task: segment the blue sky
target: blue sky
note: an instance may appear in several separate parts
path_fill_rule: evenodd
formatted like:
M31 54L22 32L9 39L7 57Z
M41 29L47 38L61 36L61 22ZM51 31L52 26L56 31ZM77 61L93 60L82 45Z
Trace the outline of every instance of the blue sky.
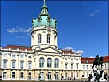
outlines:
M94 58L98 53L100 56L104 56L108 55L108 1L46 1L46 4L49 10L48 9L48 14L49 12L51 18L56 18L58 22L57 21L58 37L58 48L73 48L73 51L81 52L85 52L81 55L84 57L89 57L93 56ZM32 26L32 24L31 23L33 18L37 18L41 11L41 7L43 6L43 1L2 1L1 4L1 44L4 48L8 43L18 44L31 45L31 38L30 34Z

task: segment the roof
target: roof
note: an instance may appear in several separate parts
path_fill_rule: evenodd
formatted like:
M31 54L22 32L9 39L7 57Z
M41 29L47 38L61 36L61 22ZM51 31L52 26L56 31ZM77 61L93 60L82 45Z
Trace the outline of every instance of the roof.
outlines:
M18 49L16 48L24 49L28 49L33 50L31 49L33 48L24 46L20 46L16 45L18 46L10 45L5 46L7 47L3 47L3 49L7 49L11 48Z
M61 52L68 53L75 53L73 52L67 51L63 51Z
M93 63L95 58L82 57L81 58L81 63ZM109 55L105 56L104 57L103 63L104 62L109 62Z

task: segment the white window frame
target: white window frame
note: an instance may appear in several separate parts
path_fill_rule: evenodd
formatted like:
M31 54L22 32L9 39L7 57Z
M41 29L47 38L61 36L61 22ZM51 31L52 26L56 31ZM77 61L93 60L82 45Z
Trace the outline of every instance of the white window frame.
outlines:
M20 78L25 78L24 77L24 73L22 72L20 72ZM21 73L22 73L22 74L21 75ZM23 74L23 77L22 76Z
M57 68L59 67L59 59L57 58L55 58L54 63L54 67Z
M13 75L16 76L14 71L13 73L12 71L12 78L16 78L14 77L13 76Z
M71 69L73 69L73 63L71 63Z
M85 70L85 65L83 65L83 70Z
M31 61L28 61L28 69L31 69L32 63Z
M33 56L28 56L28 59L31 59L32 57Z
M71 72L71 78L73 78L73 72Z
M3 54L3 57L6 58L7 58L8 54Z
M7 72L3 72L3 78L8 78L7 77ZM4 77L4 76L5 76L6 77Z
M65 60L66 62L68 58L65 58Z
M86 69L88 69L88 65L86 65Z
M16 55L14 54L12 54L12 58L16 58Z
M20 61L20 68L23 69L24 69L24 61ZM21 65L21 63L22 63L22 64ZM23 65L23 66L22 67L22 65Z
M23 53L22 55L21 53L20 58L23 59L24 57Z
M3 60L3 68L7 68L7 60Z
M12 68L15 68L16 61L14 60L12 60ZM14 66L13 67L13 65L14 65Z
M41 43L41 40L42 38L40 33L38 36L38 43Z
M68 65L66 62L65 65L65 69L69 68L67 67Z
M47 34L47 43L50 43L50 36L51 35Z

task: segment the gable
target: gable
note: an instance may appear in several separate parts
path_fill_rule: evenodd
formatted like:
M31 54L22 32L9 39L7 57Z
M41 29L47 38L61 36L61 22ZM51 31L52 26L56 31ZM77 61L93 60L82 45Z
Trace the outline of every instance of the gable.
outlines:
M45 48L41 48L40 50L36 50L36 52L49 53L61 54L62 52L57 49L56 49L52 47L47 47Z

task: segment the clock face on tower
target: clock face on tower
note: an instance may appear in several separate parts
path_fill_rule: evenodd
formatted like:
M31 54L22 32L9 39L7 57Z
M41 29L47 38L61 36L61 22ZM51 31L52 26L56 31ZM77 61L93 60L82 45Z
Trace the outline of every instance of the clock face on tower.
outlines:
M47 28L47 32L51 32L51 28Z

